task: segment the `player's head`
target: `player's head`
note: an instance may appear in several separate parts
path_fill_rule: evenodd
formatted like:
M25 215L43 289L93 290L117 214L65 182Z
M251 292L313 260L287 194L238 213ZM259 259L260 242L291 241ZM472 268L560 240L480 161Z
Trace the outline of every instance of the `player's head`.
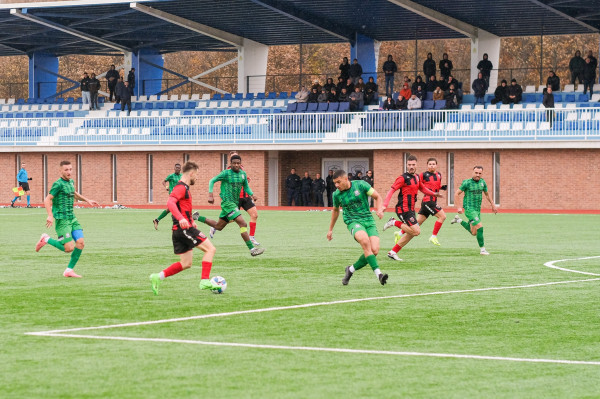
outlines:
M241 168L241 158L238 154L231 156L230 160L231 168L234 172L239 172Z
M239 155L237 151L235 150L233 150L229 152L229 156L230 158L234 155Z
M21 165L22 168L25 168L25 164L26 166L25 162L22 162Z
M427 160L427 167L429 172L435 172L437 167L437 159L432 157Z
M372 170L368 170L366 173L367 176L371 177L373 176L373 172Z
M305 170L304 177L308 178L309 177L309 173L310 172L306 171Z
M197 178L197 174L199 169L198 165L194 162L188 161L183 166L182 170L182 174L188 178L189 180L189 185L194 185Z
M332 176L333 176L334 172L333 170L329 170L329 175Z
M474 181L479 181L482 175L483 171L483 166L475 166L473 169L473 177L472 177Z
M350 181L349 181L347 173L342 169L337 169L333 174L333 180L336 188L340 189L340 191L343 191L348 189L351 185Z
M321 178L321 174L320 173L316 173L316 179L320 179Z
M181 164L177 163L174 166L175 175L176 174L180 174L181 172Z
M417 157L414 155L409 155L407 159L406 168L407 172L411 174L412 174L416 173L417 165Z
M66 160L60 162L60 169L61 177L66 180L70 180L71 179L72 171L72 165L70 161Z
M291 174L296 174L296 169L294 168L291 169Z

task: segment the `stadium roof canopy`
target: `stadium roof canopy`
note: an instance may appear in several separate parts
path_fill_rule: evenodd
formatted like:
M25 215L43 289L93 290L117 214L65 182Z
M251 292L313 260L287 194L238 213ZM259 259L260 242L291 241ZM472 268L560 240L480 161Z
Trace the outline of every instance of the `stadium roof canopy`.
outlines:
M596 1L580 0L366 0L143 0L133 3L116 0L76 0L16 3L12 0L0 0L0 55L5 56L44 52L59 56L71 54L121 54L125 51L136 51L143 48L151 48L161 53L184 51L233 51L240 45L241 37L267 45L354 42L357 33L379 41L464 38L481 29L501 37L593 33L600 29L600 9Z

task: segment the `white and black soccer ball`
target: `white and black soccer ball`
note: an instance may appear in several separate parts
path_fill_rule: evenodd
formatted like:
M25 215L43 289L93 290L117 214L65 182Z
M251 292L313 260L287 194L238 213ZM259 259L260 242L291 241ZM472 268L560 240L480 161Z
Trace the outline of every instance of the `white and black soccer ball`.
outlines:
M216 294L220 294L224 292L226 290L227 286L227 282L224 277L219 276L211 277L211 281L213 285L217 285L220 288L216 290L212 290L212 292Z

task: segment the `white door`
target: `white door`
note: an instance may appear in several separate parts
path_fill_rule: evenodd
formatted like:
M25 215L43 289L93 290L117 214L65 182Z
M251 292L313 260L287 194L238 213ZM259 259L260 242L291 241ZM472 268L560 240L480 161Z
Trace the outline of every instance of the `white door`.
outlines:
M354 175L361 171L363 178L366 174L366 172L369 168L369 158L347 158L346 161L346 171L351 173Z
M346 164L345 159L323 159L322 164L322 172L321 174L323 178L324 178L329 175L329 170L333 170L334 172L337 170L341 169L346 170Z

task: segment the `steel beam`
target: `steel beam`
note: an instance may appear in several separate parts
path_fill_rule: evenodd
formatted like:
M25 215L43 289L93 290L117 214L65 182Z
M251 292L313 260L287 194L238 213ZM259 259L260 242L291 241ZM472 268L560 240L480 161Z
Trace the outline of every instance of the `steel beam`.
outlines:
M191 82L218 92L222 94L226 94L228 92L213 86L200 81L193 77L189 77L169 69L163 67L146 60L143 58L138 59L144 63L172 74L183 79L184 81Z
M528 1L553 13L580 25L588 29L592 32L599 32L598 29L588 24L558 10L538 0L528 0Z

